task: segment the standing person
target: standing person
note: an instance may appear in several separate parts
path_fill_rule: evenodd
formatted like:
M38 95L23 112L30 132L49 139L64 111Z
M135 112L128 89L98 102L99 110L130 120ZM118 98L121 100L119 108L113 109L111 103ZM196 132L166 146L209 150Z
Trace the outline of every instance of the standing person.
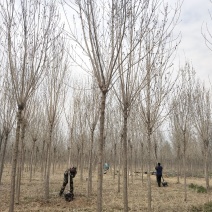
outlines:
M159 162L158 164L155 168L156 172L156 176L158 185L158 187L161 187L161 181L163 168Z
M73 192L74 188L73 187L73 179L76 175L77 173L77 169L76 167L72 167L68 169L64 172L64 176L63 183L61 189L59 193L59 196L62 196L63 193L67 184L68 184L68 176L70 176L70 192L69 194L72 201L74 196Z

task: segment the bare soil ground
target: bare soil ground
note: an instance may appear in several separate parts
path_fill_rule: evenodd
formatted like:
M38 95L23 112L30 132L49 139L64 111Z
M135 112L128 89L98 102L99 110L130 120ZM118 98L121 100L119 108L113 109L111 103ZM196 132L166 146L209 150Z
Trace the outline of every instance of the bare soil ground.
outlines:
M58 194L63 181L63 175L64 169L60 169L56 170L56 173L51 175L50 188L50 198L48 202L43 201L43 191L40 173L36 173L33 175L33 179L31 183L29 181L29 172L24 172L22 182L20 203L15 205L15 211L23 212L38 211L42 212L49 211L53 212L78 211L84 211L91 212L96 211L96 187L97 182L95 173L93 180L93 195L88 199L86 193L87 184L86 179L87 173L84 173L84 178L81 183L79 172L74 179L74 191L75 197L72 202L66 202L64 197L59 197ZM168 187L157 187L155 180L155 176L152 176L152 207L154 212L183 212L190 211L193 206L197 207L212 200L211 194L199 193L192 189L188 188L188 201L184 202L184 195L183 178L180 184L176 184L176 178L166 176L165 179L168 183ZM113 179L112 173L110 171L106 174L104 174L103 193L103 211L112 212L119 211L123 211L122 194L122 185L120 194L117 192L118 188L117 184L118 178ZM141 175L137 175L129 180L129 191L128 195L129 203L129 211L140 211L147 212L147 184L146 175L144 175L144 182L142 184ZM10 170L7 168L3 175L2 183L0 186L0 212L8 211L10 195ZM192 178L188 178L187 181L188 185L191 183L204 186L204 179ZM195 211L201 211L200 209Z

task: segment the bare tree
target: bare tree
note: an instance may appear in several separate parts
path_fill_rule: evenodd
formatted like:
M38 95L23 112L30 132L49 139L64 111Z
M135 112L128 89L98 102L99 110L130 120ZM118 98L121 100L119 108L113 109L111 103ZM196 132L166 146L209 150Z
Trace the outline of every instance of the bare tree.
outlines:
M169 19L170 14L168 4L164 7L161 1L154 1L151 10L153 10L154 20L150 25L151 29L147 32L144 39L145 43L144 47L146 54L143 65L143 72L145 75L145 88L141 91L140 108L140 114L143 121L147 138L148 166L147 174L148 182L148 210L151 211L151 203L152 199L151 188L151 180L150 176L152 155L151 153L152 149L152 136L156 129L160 126L167 116L169 112L167 109L168 97L171 92L176 81L172 74L171 68L172 64L172 60L177 46L179 41L173 40L173 32L177 22L179 16L180 8L180 4L175 8L171 17L171 23ZM163 11L161 16L160 11ZM162 21L158 21L159 18Z
M86 99L87 115L86 117L90 131L89 148L89 159L88 178L88 187L87 194L89 198L92 192L92 179L93 167L92 165L93 161L93 157L94 139L94 135L98 120L99 120L99 94L95 88L94 87L91 94L87 94Z
M212 124L211 113L211 100L210 96L211 96L210 90L207 90L203 84L202 86L198 83L196 86L193 96L193 102L192 106L193 112L194 123L195 129L196 129L198 134L201 139L203 158L204 156L204 169L206 188L208 192L209 189L209 148L211 136L211 128Z
M182 152L182 140L181 131L179 127L178 118L178 111L172 106L177 104L176 100L173 100L173 105L170 107L174 108L171 114L170 115L171 137L170 135L171 139L173 146L173 147L176 153L177 172L177 183L180 183L180 170L181 166Z
M95 78L98 84L101 94L100 129L99 133L98 156L98 177L97 200L97 211L102 211L102 194L103 186L102 188L103 178L103 152L104 140L105 112L106 100L107 94L110 88L114 75L117 70L117 59L121 49L123 38L125 34L126 27L127 7L127 0L109 2L106 4L102 1L95 2L90 0L80 0L76 2L76 6L69 5L74 8L80 18L80 22L82 29L83 41L79 38L77 36L74 31L70 31L70 37L88 57L91 65L91 73ZM82 58L80 54L77 55Z
M66 87L64 81L68 67L68 65L65 51L66 49L66 44L63 37L59 37L53 44L50 49L47 62L48 76L45 77L44 84L44 97L46 108L48 131L48 135L46 153L46 171L44 183L44 196L45 200L49 200L49 191L50 171L52 158L51 155L53 139L53 135L54 131L56 125L59 120L62 110L62 105L64 104L66 93Z
M8 63L9 61L10 79L13 87L12 91L18 107L17 115L16 138L14 146L11 180L10 203L10 212L14 211L14 198L16 169L20 132L20 128L22 120L22 112L24 109L28 100L34 92L38 85L42 76L46 62L47 54L48 49L54 39L55 31L57 24L55 5L45 2L41 5L41 1L36 1L22 0L18 3L13 1L4 0L1 4L1 9L0 13L4 23L1 29L5 32L6 42L5 49L7 53Z
M3 86L4 90L2 90L1 103L1 115L0 113L2 124L2 129L1 140L2 142L0 146L0 185L1 183L2 175L4 167L5 158L6 150L8 142L8 137L13 127L15 119L15 103L12 98L10 91L11 91L11 87L9 86L8 79L6 76L5 79L3 83Z
M186 63L184 67L182 68L181 73L181 84L180 89L181 89L178 95L179 96L176 96L174 100L175 104L173 109L174 121L175 129L181 134L178 134L181 144L181 148L183 159L183 164L184 184L184 201L187 201L187 188L186 173L186 169L187 149L188 149L189 141L191 138L191 117L192 111L191 107L192 103L192 97L194 82L195 84L194 77L194 71L192 67L189 63Z
M127 27L126 34L120 53L118 56L118 65L117 63L119 77L117 81L118 85L114 85L114 93L116 94L123 116L122 130L123 154L123 198L124 212L128 211L128 187L127 189L128 181L128 148L130 145L128 147L128 120L133 104L138 96L141 90L144 86L143 82L145 77L145 74L142 75L141 64L144 56L142 53L142 42L148 27L148 24L144 21L146 21L146 15L148 7L146 2L141 3L137 5L137 1L130 1L127 8L127 15L128 13L126 24ZM150 22L152 20L147 20Z

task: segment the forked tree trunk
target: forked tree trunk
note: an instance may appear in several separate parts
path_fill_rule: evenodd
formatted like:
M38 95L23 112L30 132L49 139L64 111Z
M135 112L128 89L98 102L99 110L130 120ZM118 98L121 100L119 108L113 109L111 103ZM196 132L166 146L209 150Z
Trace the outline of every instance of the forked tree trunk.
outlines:
M14 210L14 205L15 191L15 187L16 171L17 167L18 151L20 136L20 132L22 119L22 115L23 107L19 107L18 109L17 116L16 136L15 143L13 147L13 154L12 163L11 178L10 195L10 199L9 212L13 212Z
M97 212L102 212L102 201L103 183L103 157L104 139L104 134L105 116L105 111L106 101L107 91L102 91L101 94L101 102L100 119L100 133L98 149L98 174L97 191Z

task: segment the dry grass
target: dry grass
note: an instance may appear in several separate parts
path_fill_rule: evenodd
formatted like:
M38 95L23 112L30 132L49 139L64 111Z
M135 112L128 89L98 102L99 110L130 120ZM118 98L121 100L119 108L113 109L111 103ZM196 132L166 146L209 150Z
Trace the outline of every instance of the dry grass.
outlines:
M81 183L79 173L74 180L74 189L75 199L71 202L66 202L64 198L57 196L62 183L64 169L59 169L55 174L51 176L50 189L50 197L49 202L45 202L42 197L43 192L42 188L42 184L40 180L40 174L36 173L33 177L33 181L29 183L29 172L24 172L21 188L21 195L20 204L15 204L15 211L27 212L34 211L49 211L53 212L66 211L89 211L91 212L96 211L96 178L94 175L94 191L92 197L87 198L86 193L87 182L84 179ZM188 201L184 203L184 196L183 181L179 184L176 183L176 178L168 177L165 179L169 185L168 187L163 187L157 188L155 180L155 176L152 176L152 201L153 211L162 212L182 212L191 211L191 206L198 206L210 201L210 194L198 193L193 190L188 188ZM123 211L122 196L122 189L120 193L117 192L117 178L114 180L110 172L104 175L103 196L103 207L104 211L112 212L117 211ZM128 195L129 203L129 211L147 211L147 189L146 176L145 176L143 185L141 180L141 176L137 175L133 177L133 183L130 178L129 185L129 191ZM8 211L9 205L10 178L9 171L4 171L2 186L0 184L0 212ZM204 185L204 179L190 178L187 180L188 184L193 183L199 185Z

